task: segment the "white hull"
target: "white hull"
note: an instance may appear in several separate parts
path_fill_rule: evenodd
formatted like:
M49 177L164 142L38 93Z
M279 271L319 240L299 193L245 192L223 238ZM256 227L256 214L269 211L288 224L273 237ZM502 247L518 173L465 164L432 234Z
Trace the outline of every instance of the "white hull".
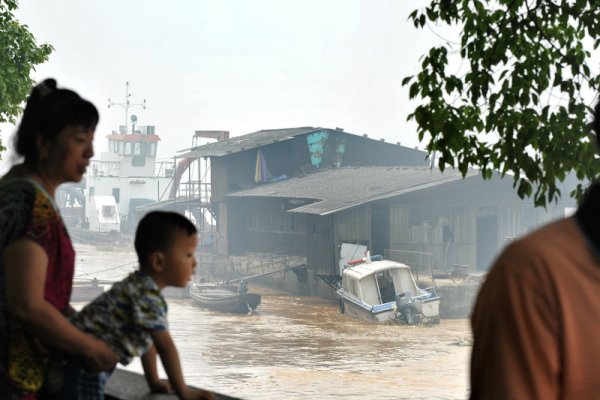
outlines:
M376 308L364 304L360 304L346 297L341 296L339 301L343 302L343 312L349 316L371 322L378 323L383 323L397 321L400 319L397 310L395 302L383 304ZM434 323L439 321L439 306L440 300L438 298L421 304L420 308L419 317L422 322Z

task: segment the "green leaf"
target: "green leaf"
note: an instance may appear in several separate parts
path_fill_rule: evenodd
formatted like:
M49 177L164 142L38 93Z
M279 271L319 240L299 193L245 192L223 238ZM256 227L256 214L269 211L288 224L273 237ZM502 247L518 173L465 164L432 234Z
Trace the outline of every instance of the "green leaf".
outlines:
M409 98L412 99L417 96L421 89L418 82L414 82L410 87L409 92Z
M569 2L532 2L501 0L497 2L430 0L425 12L413 16L421 21L426 13L430 26L440 30L461 26L459 51L449 52L447 48L436 46L425 50L420 71L416 74L417 80L404 78L403 85L410 85L409 97L419 102L413 114L419 139L427 138L426 149L441 153L438 164L442 171L448 166L456 167L463 173L470 168L479 168L484 178L491 178L494 170L515 176L515 190L520 197L531 197L535 205L544 206L562 195L556 183L571 174L584 183L600 177L600 165L594 138L590 138L590 106L595 102L594 94L600 91L600 67L592 56L600 45L600 27L597 1L576 0ZM577 189L571 195L580 197L584 190ZM493 135L484 139L484 132ZM422 29L424 23L414 25ZM456 66L463 66L459 74Z
M38 45L26 25L21 24L15 17L13 13L17 8L17 2L13 0L0 0L0 122L15 123L21 112L23 103L35 83L29 76L36 66L46 61L53 50L52 46L45 44ZM6 150L0 140L0 153Z

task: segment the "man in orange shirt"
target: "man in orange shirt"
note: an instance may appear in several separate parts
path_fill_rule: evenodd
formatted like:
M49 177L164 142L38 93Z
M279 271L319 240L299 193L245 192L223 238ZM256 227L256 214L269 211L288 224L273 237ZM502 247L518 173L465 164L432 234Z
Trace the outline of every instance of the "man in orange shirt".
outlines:
M509 245L497 259L481 289L472 316L472 326L474 341L471 359L471 399L587 399L600 398L600 372L596 370L600 361L600 333L596 324L600 319L600 199L600 184L593 185L575 215L550 224ZM595 108L593 130L600 135L600 101Z

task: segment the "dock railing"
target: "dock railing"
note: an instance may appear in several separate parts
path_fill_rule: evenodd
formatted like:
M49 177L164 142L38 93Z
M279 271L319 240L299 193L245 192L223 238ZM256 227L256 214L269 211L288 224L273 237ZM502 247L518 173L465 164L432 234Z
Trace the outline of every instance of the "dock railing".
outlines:
M415 276L418 281L420 275L426 275L431 276L432 280L434 280L436 275L442 274L450 277L450 274L435 257L432 253L407 250L398 250L386 249L384 253L385 255L385 259L387 259L405 264L411 267L411 271Z
M283 254L279 252L272 253L252 253L242 256L208 260L207 258L204 263L200 263L203 267L201 271L196 272L196 281L221 282L226 282L235 283L242 279L249 280L276 273L289 271L299 267L303 267L306 263L306 257L294 256Z

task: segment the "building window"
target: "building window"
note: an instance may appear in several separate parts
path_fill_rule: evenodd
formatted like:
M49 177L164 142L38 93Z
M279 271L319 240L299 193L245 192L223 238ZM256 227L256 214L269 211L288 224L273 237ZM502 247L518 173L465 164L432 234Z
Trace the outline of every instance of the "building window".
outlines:
M102 212L103 216L111 216L115 214L116 212L115 207L111 205L103 205L102 208Z
M118 204L120 201L120 189L118 188L113 188L112 190L112 194L115 199L115 200Z
M139 142L134 144L134 147L132 159L132 166L140 166L140 167L145 165L146 153L146 143L143 143Z
M150 157L154 157L156 156L156 152L157 144L153 142L152 143L148 143L148 156Z

